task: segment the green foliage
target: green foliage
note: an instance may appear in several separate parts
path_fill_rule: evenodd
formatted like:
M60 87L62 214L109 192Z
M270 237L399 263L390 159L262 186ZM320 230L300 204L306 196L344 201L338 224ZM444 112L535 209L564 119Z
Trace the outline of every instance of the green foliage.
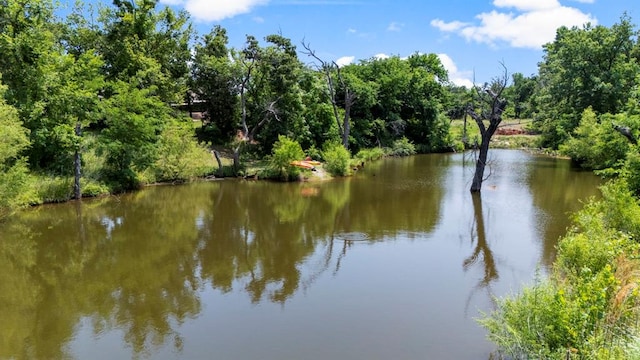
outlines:
M314 145L311 146L311 147L306 150L306 155L312 159L314 160L318 160L319 161L323 159L323 155L321 150L319 149Z
M355 156L355 158L363 161L368 162L380 159L385 156L385 153L383 149L378 147L374 147L376 148L364 149L360 150Z
M28 171L26 159L21 156L22 152L29 146L28 134L29 132L18 119L18 115L16 109L6 104L3 98L5 87L0 84L0 140L0 183L0 218L18 208L28 204L29 200L26 193L26 187L28 179Z
M98 31L102 35L96 46L106 65L106 79L111 82L123 81L135 83L141 89L149 90L162 101L168 103L177 103L182 102L187 89L186 80L189 72L188 63L191 59L189 43L194 35L186 13L176 13L168 7L156 9L158 1L144 1L126 0L124 1L115 1L113 7L104 8L101 13L100 20L103 28Z
M619 116L602 116L600 122L594 110L590 107L583 112L579 125L575 130L575 134L569 138L570 139L560 146L560 151L569 156L583 167L596 170L610 168L620 167L624 159L629 148L629 141L614 130L613 124L624 120Z
M273 146L272 154L269 158L267 173L267 177L287 181L298 180L301 172L301 169L295 166L291 165L291 161L301 160L305 157L304 152L298 142L287 137L281 135Z
M40 175L35 177L31 184L35 191L37 200L37 203L51 203L64 202L70 200L73 195L73 178L68 177Z
M625 179L627 184L629 188L636 196L640 196L640 148L637 146L633 146L628 153L622 173L622 177Z
M416 152L415 145L406 138L401 138L401 139L394 141L392 148L389 150L388 154L391 156L407 156L414 155Z
M239 74L240 69L237 62L231 62L231 51L227 48L228 38L225 29L218 25L208 34L204 36L203 44L196 44L194 60L191 70L192 74L191 86L200 101L205 101L204 106L200 110L205 110L207 114L202 127L198 131L199 139L203 141L213 141L224 142L231 139L235 134L238 124L239 96L238 92ZM194 100L189 97L188 101Z
M110 190L106 184L103 184L90 179L84 179L81 181L82 197L93 197L110 194Z
M574 217L575 228L559 244L555 272L549 279L538 281L515 296L499 299L496 311L478 321L489 331L489 338L496 343L503 352L515 358L536 358L563 359L574 352L578 358L591 359L627 359L633 353L637 338L628 336L637 334L636 326L640 311L637 305L640 299L636 290L639 279L640 262L628 256L636 256L638 249L637 236L640 229L640 205L627 189L623 181L609 183L602 187L603 199L599 201L593 200Z
M623 111L636 84L636 75L640 69L634 54L636 33L627 15L621 17L620 22L610 27L601 25L595 26L588 24L582 28L574 27L570 29L565 27L558 28L555 41L544 46L545 55L539 66L539 82L541 86L535 100L539 106L538 128L542 133L545 145L557 148L572 132L579 124L583 112L590 106L597 115L608 113L615 114Z
M152 95L149 90L141 90L125 83L118 83L115 89L115 94L110 98L105 100L105 122L107 127L101 132L100 140L99 155L105 154L106 158L105 174L108 180L114 182L114 187L121 187L121 190L135 189L141 184L135 172L142 172L157 160L157 136L162 130L162 126L169 121L169 107Z
M213 172L214 167L213 162L213 155L203 147L198 144L193 135L193 127L191 123L183 122L173 121L164 129L158 140L158 158L152 166L157 181L165 181L188 180L208 174Z
M339 142L329 141L323 145L323 158L325 162L324 167L332 176L347 176L350 172L350 163L351 155L349 151L342 146Z
M532 102L537 82L537 76L526 77L521 73L514 73L512 76L512 85L505 89L505 94L509 104L506 111L513 117L518 119L531 117L533 110L533 106Z
M352 108L351 116L353 120L352 132L355 142L355 149L377 146L390 146L396 140L405 137L431 151L438 151L449 145L444 139L448 134L448 122L441 114L441 108L449 100L444 83L448 76L436 54L415 54L404 60L397 56L384 59L372 59L344 67L343 71L351 88L358 97ZM341 92L337 98L341 98Z

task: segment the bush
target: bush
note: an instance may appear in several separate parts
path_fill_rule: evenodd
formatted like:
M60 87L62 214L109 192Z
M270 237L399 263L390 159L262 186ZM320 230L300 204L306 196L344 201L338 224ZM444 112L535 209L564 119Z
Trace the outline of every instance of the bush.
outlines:
M363 161L368 162L380 159L380 158L384 157L385 154L383 149L378 147L374 147L376 148L364 149L359 151L355 156L355 158Z
M49 203L64 202L70 200L73 195L73 178L69 177L65 177L37 176L31 185L34 187L38 203Z
M194 178L203 176L214 171L214 162L212 154L203 147L199 145L193 135L193 128L191 124L187 123L174 121L164 130L160 137L158 144L158 158L152 166L157 181L189 180Z
M1 218L9 214L15 210L25 206L35 201L34 195L33 191L29 191L28 182L29 176L26 161L20 160L12 166L4 171L0 171L0 218Z
M291 165L291 162L297 160L302 160L304 157L304 152L298 142L280 134L277 141L274 144L271 155L268 160L266 177L285 181L298 180L301 172L300 168Z
M640 149L638 146L634 146L628 153L623 172L621 173L626 181L629 188L636 196L640 196Z
M395 156L408 156L416 154L416 149L414 145L406 137L402 137L404 138L395 141L388 155Z
M339 142L326 142L323 147L323 157L325 161L325 168L332 176L347 176L350 172L350 164L351 156L348 150L343 147Z
M575 226L570 234L559 242L555 271L548 279L526 288L518 295L498 300L496 311L478 321L489 331L489 338L497 344L502 351L515 358L552 358L559 359L572 358L589 359L627 359L637 351L637 322L640 317L638 286L640 282L640 263L637 258L639 244L631 240L636 236L640 221L640 206L627 189L624 182L618 181L602 186L603 200L592 201L574 217Z
M575 134L560 146L560 151L569 156L575 161L585 168L598 170L601 169L620 167L624 159L629 148L628 141L614 130L612 124L624 121L620 116L603 115L600 121L592 109L588 108L583 113L579 125L575 130Z
M110 189L104 184L99 183L92 180L82 179L81 184L81 189L83 197L94 197L102 195L107 195L110 193Z

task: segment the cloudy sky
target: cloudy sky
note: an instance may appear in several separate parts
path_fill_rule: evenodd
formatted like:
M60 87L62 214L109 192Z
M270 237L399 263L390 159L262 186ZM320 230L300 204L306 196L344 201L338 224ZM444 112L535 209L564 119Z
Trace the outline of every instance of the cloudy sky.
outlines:
M164 4L190 12L199 34L208 33L217 23L227 29L232 47L242 47L246 33L261 39L268 34L280 33L299 46L303 38L322 58L335 60L342 64L378 56L398 55L403 57L416 52L438 54L454 82L469 85L472 79L483 82L501 73L500 61L506 65L510 73L519 72L529 76L537 72L537 64L543 57L542 45L553 40L558 26L580 26L588 22L610 26L618 21L625 11L629 14L635 24L640 24L640 1L636 0L397 0L159 0ZM301 55L303 62L312 60Z

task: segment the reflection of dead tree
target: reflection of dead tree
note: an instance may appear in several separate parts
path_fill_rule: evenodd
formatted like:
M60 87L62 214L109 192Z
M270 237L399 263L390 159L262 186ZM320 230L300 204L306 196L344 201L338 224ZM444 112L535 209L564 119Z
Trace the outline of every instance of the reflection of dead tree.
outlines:
M350 132L350 114L351 108L355 102L356 98L356 94L349 88L344 80L339 65L334 61L328 62L323 60L316 55L315 51L310 49L310 44L303 41L302 45L306 51L302 53L312 57L320 63L319 69L324 73L327 82L329 98L333 108L333 111L337 126L341 134L343 146L348 149L348 143ZM338 81L344 90L344 116L341 124L338 108L334 75L335 72Z
M502 93L507 86L508 78L507 70L503 63L504 73L501 77L494 79L490 85L486 84L482 89L475 87L477 96L480 101L480 111L478 114L473 105L467 109L467 113L472 117L478 126L481 134L481 141L478 158L476 162L476 168L470 192L480 192L483 180L485 180L484 173L490 141L502 120L502 115L507 105L507 101L501 97ZM484 121L490 121L487 127Z
M488 289L490 284L499 277L492 251L491 250L487 241L481 197L480 193L473 193L472 198L474 213L475 237L472 233L472 241L476 240L476 244L473 253L463 261L463 269L466 271L473 265L477 263L480 256L484 264L484 276L472 290L467 301L467 306L473 295L476 291L483 289Z

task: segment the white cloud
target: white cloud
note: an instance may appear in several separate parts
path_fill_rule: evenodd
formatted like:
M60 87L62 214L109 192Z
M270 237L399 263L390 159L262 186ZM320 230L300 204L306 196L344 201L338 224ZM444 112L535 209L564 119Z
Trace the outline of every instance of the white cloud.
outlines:
M556 0L494 0L493 2L494 6L498 7L509 8L514 8L521 11L531 11L544 10L556 8L561 7L560 3Z
M387 28L387 31L396 32L400 32L404 26L404 24L396 22L391 22Z
M442 53L441 54L437 54L442 64L447 71L449 76L449 80L453 83L458 86L463 86L469 88L473 87L474 84L470 78L472 74L470 71L459 71L455 63L451 57L446 54Z
M162 0L160 2L168 5L181 6L191 14L196 20L207 21L218 21L241 14L250 12L254 7L267 4L270 0Z
M563 26L581 26L588 22L596 25L597 21L591 14L586 14L575 8L563 6L556 0L494 0L493 5L499 8L514 8L517 12L501 12L497 10L481 13L475 17L481 22L475 25L458 21L446 22L435 18L430 24L444 32L456 33L469 41L488 44L493 46L499 43L506 43L513 47L540 49L543 44L553 41L558 27Z
M388 59L390 56L386 54L382 53L377 53L379 54L376 54L372 57L378 60L381 60Z
M440 19L435 19L431 21L431 25L441 30L441 31L450 32L458 30L464 27L469 25L469 23L462 22L458 21L454 21L447 23Z
M351 64L355 60L355 56L345 56L340 58L335 61L338 66L341 67Z

